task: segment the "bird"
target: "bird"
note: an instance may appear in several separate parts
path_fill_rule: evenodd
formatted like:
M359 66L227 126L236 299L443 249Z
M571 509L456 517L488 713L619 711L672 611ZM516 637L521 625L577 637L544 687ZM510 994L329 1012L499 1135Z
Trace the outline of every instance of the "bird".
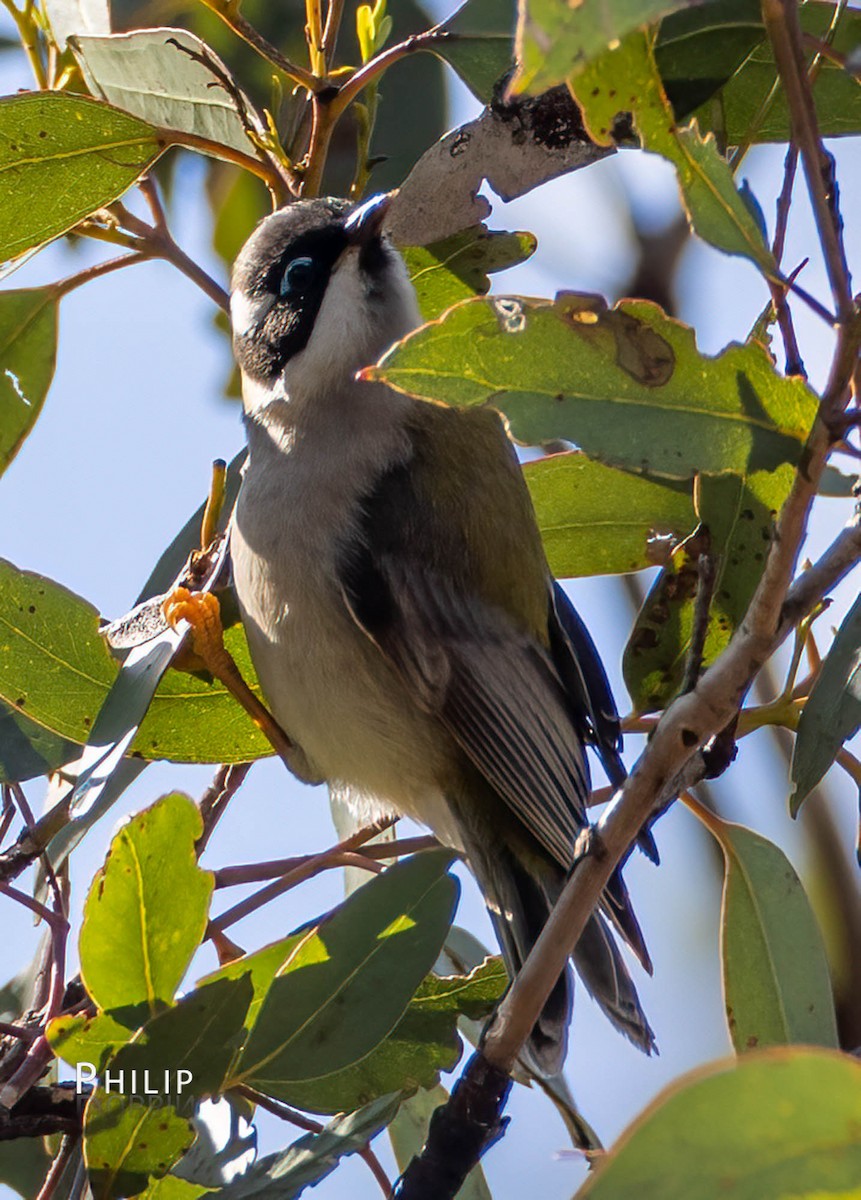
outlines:
M264 218L241 249L232 271L230 308L235 359L240 369L248 455L231 532L233 583L253 663L267 704L294 747L290 768L305 783L326 783L364 820L407 815L465 858L481 890L512 978L531 950L574 865L577 840L589 826L585 808L591 785L586 746L592 744L613 783L624 780L619 719L601 659L583 622L549 569L528 490L501 416L490 407L461 409L416 398L359 374L423 322L404 259L385 231L389 194L358 204L334 198L299 199ZM620 872L615 874L572 955L577 974L612 1024L648 1054L656 1042L613 931L614 927L649 973L652 965ZM548 1076L559 1072L566 1054L574 984L569 967L557 983L524 1047L525 1062Z

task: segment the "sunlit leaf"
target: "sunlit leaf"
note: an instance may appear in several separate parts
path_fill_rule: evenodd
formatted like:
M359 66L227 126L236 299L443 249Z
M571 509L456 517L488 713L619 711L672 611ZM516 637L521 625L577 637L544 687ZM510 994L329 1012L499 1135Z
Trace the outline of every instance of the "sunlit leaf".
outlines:
M654 61L651 35L631 34L621 45L587 66L574 81L575 96L583 108L585 120L594 138L601 144L611 144L614 119L621 112L630 112L644 149L661 155L675 165L684 206L698 235L722 251L747 257L772 278L778 270L758 223L736 187L731 170L719 151L712 135L702 137L695 123L683 128L677 128Z
M533 445L560 438L576 443L590 456L614 466L686 480L695 472L758 471L797 461L816 412L816 398L801 379L780 377L762 346L733 344L714 359L698 353L692 330L664 316L654 304L626 300L607 311L591 297L561 293L554 302L501 297L460 302L440 320L403 339L370 374L409 394L462 407L489 404L505 414L515 439Z
M58 303L56 291L49 287L0 292L0 475L5 470L20 448L39 416L53 376L56 358Z
M166 1105L154 1106L132 1101L127 1096L98 1092L89 1098L85 1112L83 1134L84 1156L94 1200L112 1200L137 1194L147 1187L150 1176L163 1176L194 1139L193 1126Z
M204 43L185 30L169 28L150 28L104 37L76 37L72 44L88 86L95 95L153 125L199 136L249 155L255 155L255 149L248 137L235 101L218 82L217 71L229 78L229 70ZM253 112L252 103L245 98L246 112Z
M608 467L577 453L562 453L524 464L523 471L528 484L551 571L559 578L632 572L656 565L660 558L653 542L656 538L663 546L688 534L696 521L689 485L661 483Z
M54 37L61 50L71 35L83 34L98 35L110 33L111 26L109 0L43 0L43 5Z
M0 698L13 709L61 737L84 744L88 739L97 715L116 677L118 666L99 634L99 619L96 610L83 599L50 580L0 561ZM132 749L144 757L179 761L222 762L245 761L271 753L271 746L222 685L181 672L169 672L161 683ZM225 632L225 643L252 689L259 691L242 628L238 623Z
M41 92L0 98L0 170L4 199L0 214L0 260L10 259L73 228L82 219L121 196L168 145L159 131L129 114L84 97L58 92Z
M268 1093L293 1101L293 1085L306 1083L353 1065L372 1051L396 1025L438 953L449 927L458 890L456 882L445 871L452 858L448 851L432 851L403 861L362 887L324 921L244 962L239 960L208 979L237 978L249 970L255 995L246 1021L250 1036L231 1074L234 1082L246 1082Z
M513 84L516 89L537 94L565 81L627 34L682 6L683 0L583 0L574 6L567 0L521 0L517 36L517 53L519 68Z
M487 293L490 288L490 274L506 269L526 260L534 253L537 243L533 234L494 232L481 225L471 227L444 240L427 246L404 248L403 253L424 319L428 321L435 319L460 300Z
M203 829L199 811L190 799L177 793L166 796L130 820L114 838L105 864L96 877L86 902L80 938L81 972L88 992L102 1010L119 1010L145 1004L151 1015L170 1002L203 936L213 884L212 875L198 868L193 844Z

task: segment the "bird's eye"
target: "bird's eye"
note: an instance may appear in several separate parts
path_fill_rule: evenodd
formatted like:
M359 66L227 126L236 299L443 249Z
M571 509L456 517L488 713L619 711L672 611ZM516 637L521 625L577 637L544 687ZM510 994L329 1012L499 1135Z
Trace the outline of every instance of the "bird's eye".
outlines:
M306 291L315 281L317 274L317 267L313 259L309 257L300 257L291 261L284 270L280 286L280 293L281 297L300 295Z

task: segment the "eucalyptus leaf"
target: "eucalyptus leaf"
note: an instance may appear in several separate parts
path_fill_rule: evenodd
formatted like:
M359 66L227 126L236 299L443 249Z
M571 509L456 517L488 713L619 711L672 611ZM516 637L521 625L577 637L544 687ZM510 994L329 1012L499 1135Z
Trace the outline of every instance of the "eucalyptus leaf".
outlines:
M230 78L229 70L213 51L198 38L184 30L159 27L102 37L81 36L72 40L72 48L81 67L88 87L94 95L156 126L194 135L248 155L256 154L235 99L219 84L219 76ZM235 84L249 120L255 112L253 105Z
M53 34L58 46L63 49L68 39L74 35L83 34L95 35L110 34L111 26L109 0L43 0L43 6Z
M38 419L54 374L57 342L58 300L56 288L47 287L31 289L3 291L0 295L0 475L15 456Z
M66 232L95 211L119 198L159 156L169 143L159 130L129 114L90 99L68 93L48 91L10 96L0 99L0 174L3 178L4 203L0 212L0 261L15 257Z
M88 1100L84 1118L83 1135L84 1157L94 1200L113 1200L138 1194L146 1189L152 1176L162 1176L191 1144L194 1134L192 1126L166 1105L155 1107L139 1102L129 1102L129 1097L97 1091Z
M393 1030L438 953L449 927L457 894L457 882L445 872L452 859L449 851L429 851L398 863L354 893L326 919L251 957L232 963L207 979L236 978L250 972L254 995L246 1021L249 1037L231 1074L232 1083L244 1082L296 1104L294 1088L344 1069L364 1058Z
M495 87L514 62L514 36L516 17L516 4L511 0L468 0L443 25L449 36L439 47L437 52L457 73L475 95L486 104L494 97Z
M237 1179L213 1195L214 1200L292 1200L308 1187L315 1185L335 1168L342 1157L360 1150L392 1120L400 1102L400 1095L383 1096L357 1111L336 1118L318 1133L310 1133L299 1139L285 1150L263 1158Z
M151 1016L172 1003L176 990L204 933L213 883L211 874L198 868L194 844L202 831L202 818L191 799L176 792L164 797L126 823L114 838L104 866L96 876L86 902L79 946L81 973L88 992L102 1010L115 1011L145 1005Z
M685 0L583 0L574 6L567 0L522 0L517 33L518 71L513 82L514 89L536 94L565 81L628 34L654 21L661 16L683 6Z
M21 782L52 772L79 756L81 746L62 737L38 724L10 706L0 702L0 783Z
M368 375L409 394L462 407L489 404L503 413L516 440L533 445L560 438L577 444L592 458L634 471L686 480L695 472L752 472L797 462L817 409L816 397L801 379L780 377L765 350L757 344L732 345L712 359L697 352L693 330L664 316L654 304L625 300L609 311L592 297L561 293L554 302L504 297L463 301L438 321L404 338Z
M845 617L827 654L799 720L791 767L793 790L791 801L792 816L796 816L805 799L819 783L843 746L861 727L861 597L859 597Z
M72 741L86 744L97 716L117 676L118 666L99 634L98 612L80 597L43 576L22 571L0 559L0 700L51 732ZM222 685L184 673L169 672L161 683L131 750L145 757L197 762L244 762L271 753L271 746ZM238 623L225 632L225 643L252 689L260 693L242 628Z
M732 173L711 134L702 137L695 123L685 128L677 128L654 61L651 34L635 33L581 71L573 85L588 127L598 144L613 144L613 123L620 112L631 112L643 148L669 160L676 168L682 199L693 227L700 237L724 252L749 258L770 278L778 277L778 270L759 223L735 185Z
M715 581L703 651L703 665L707 667L723 652L744 616L763 571L768 551L773 538L776 518L792 486L795 471L788 464L771 472L757 472L747 477L731 474L699 477L699 516L702 524L691 538L674 548L639 612L623 656L623 675L635 708L638 712L659 710L667 706L682 682L694 627L699 576L698 557L704 553L714 561Z
M801 882L781 848L746 827L703 813L701 818L722 848L725 864L721 932L724 993L729 1030L737 1053L775 1045L796 1043L838 1048L838 1038L830 975L822 934Z
M861 1064L853 1057L829 1051L794 1047L759 1052L698 1068L662 1092L621 1136L596 1171L576 1193L576 1200L712 1200L719 1196L732 1196L734 1200L781 1200L813 1194L836 1197L843 1189L851 1194L861 1176L861 1146L857 1134L861 1116Z
M434 320L458 301L489 292L491 284L489 274L507 269L528 259L535 251L537 241L533 234L489 231L482 225L476 225L428 246L404 248L403 253L424 321Z
M658 482L605 466L578 453L561 453L524 464L523 471L530 493L551 571L558 578L627 573L656 565L660 560L660 547L682 539L692 528L696 521L689 485Z

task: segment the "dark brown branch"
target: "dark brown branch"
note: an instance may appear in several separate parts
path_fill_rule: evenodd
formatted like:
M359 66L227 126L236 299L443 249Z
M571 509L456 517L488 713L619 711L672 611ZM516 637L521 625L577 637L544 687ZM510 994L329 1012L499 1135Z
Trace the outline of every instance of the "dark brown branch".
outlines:
M0 1142L23 1138L42 1137L54 1134L74 1135L80 1133L85 1096L76 1094L72 1084L51 1086L37 1086L30 1089L10 1111L0 1106Z

